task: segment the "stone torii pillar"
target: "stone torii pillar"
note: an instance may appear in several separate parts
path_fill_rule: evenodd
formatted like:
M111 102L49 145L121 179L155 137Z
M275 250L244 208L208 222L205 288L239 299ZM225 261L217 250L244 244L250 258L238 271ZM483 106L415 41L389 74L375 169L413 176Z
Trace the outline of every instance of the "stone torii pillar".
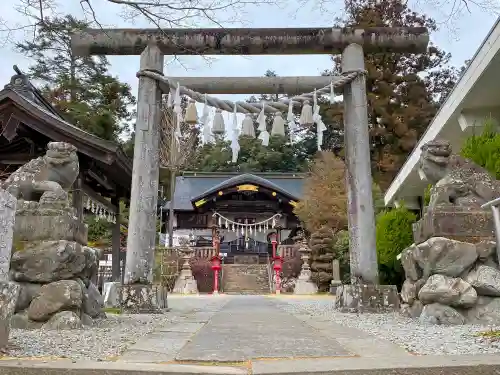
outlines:
M162 55L189 55L204 54L208 55L311 54L331 54L342 53L342 72L364 70L363 53L391 52L402 53L424 53L430 39L426 28L315 28L227 29L89 29L72 35L72 50L77 55L141 55L141 68L160 72L163 61ZM375 228L372 195L365 77L359 76L344 87L345 113L345 133L351 264L354 286L340 287L337 292L339 307L349 311L362 311L374 301L388 301L396 292L395 287L383 288L378 286L377 258L375 244ZM141 77L138 98L138 117L135 142L130 219L125 282L129 284L151 283L154 250L158 173L158 128L161 96L158 83L149 78ZM245 83L235 78L224 83L224 93L252 94L266 92L254 81L249 92L245 92ZM217 93L222 93L211 80L206 80L206 86L198 85L195 89L210 94L210 89ZM305 79L305 87L309 87L313 81ZM280 87L281 83L276 79L274 83ZM297 87L293 95L303 88Z

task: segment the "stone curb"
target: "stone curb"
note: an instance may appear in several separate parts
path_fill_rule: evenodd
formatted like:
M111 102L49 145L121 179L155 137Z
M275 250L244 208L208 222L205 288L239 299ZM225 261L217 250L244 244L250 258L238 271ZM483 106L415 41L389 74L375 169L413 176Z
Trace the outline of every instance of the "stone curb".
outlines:
M209 365L183 364L158 364L136 363L102 362L78 362L74 363L66 360L41 362L32 360L8 360L0 361L0 375L192 375L209 374L218 375L242 375L253 374L272 375L276 374L319 375L388 375L454 375L458 374L471 375L498 375L500 371L500 355L454 356L408 356L402 357L370 358L365 357L345 358L292 359L288 360L272 359L254 360L251 364L251 368Z

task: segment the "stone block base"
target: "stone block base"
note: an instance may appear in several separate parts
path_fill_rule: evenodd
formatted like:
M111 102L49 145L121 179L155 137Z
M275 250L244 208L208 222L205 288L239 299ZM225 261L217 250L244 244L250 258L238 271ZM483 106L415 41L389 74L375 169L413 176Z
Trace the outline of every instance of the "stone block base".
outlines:
M342 286L342 282L337 280L332 280L330 286L330 294L335 295L336 295L337 291L338 288Z
M399 310L399 296L397 288L395 285L366 285L357 284L353 285L344 285L337 287L336 296L336 308L343 312L351 312L358 313L371 312L375 313L390 312Z
M313 282L309 280L304 280L299 277L296 282L295 285L293 294L298 295L307 295L316 294L318 291L317 285Z
M56 208L40 207L39 202L18 201L18 205L16 213L14 231L16 241L34 241L57 240L65 240L78 242L82 245L87 245L87 226L82 222L77 219L73 208Z
M104 305L107 308L119 308L120 306L120 302L118 292L119 287L120 289L121 283L119 282L105 282L103 286L102 295L103 295Z
M20 289L20 285L14 282L1 281L0 284L0 349L7 347L10 330L10 319L14 314L17 300L19 295Z
M182 294L198 294L198 290L197 283L193 276L187 277L182 277L182 275L177 279L173 289L173 293Z
M485 240L494 240L494 225L491 210L480 210L473 208L465 207L447 206L443 205L437 207L432 211L425 212L422 218L413 225L414 242L417 244L421 243L432 237L444 237L464 242L475 243Z
M136 313L138 314L145 313L143 314L162 313L162 309L167 308L165 287L141 284L131 284L129 285L120 285L117 289L119 304L123 312L132 314Z

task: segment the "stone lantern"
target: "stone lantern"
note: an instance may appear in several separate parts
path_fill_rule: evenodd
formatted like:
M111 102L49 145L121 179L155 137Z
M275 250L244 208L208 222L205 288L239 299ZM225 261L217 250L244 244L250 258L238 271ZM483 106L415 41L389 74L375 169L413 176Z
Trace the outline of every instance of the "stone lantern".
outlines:
M189 239L183 238L179 241L181 245L179 249L182 255L183 263L180 274L179 275L174 286L173 292L181 294L197 294L198 292L197 283L192 273L189 261L193 254L193 250L189 243Z
M303 295L308 294L316 294L318 291L317 285L311 281L311 270L309 265L309 261L311 250L307 244L307 241L303 233L299 233L294 239L297 243L297 249L301 255L301 259L303 262L300 274L296 282L294 289L294 294L299 294Z

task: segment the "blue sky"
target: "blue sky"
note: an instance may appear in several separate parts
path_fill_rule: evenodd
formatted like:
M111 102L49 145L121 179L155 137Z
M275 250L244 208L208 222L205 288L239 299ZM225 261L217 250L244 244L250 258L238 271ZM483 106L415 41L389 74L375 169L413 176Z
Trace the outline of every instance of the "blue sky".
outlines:
M292 76L299 75L310 76L317 75L332 65L329 56L265 56L217 56L209 63L199 56L180 57L182 64L176 60L165 67L165 74L175 76L262 76L267 69L274 70L279 76ZM495 21L496 15L486 13L472 6L471 13L464 12L454 20L451 26L449 22L442 24L442 29L431 37L432 41L453 55L453 63L459 67L467 59L471 58ZM238 13L239 19L232 24L226 22L224 26L257 27L328 27L334 18L342 14L333 10L322 12L318 7L310 6L292 6L248 5L244 13ZM94 8L99 17L99 21L106 27L149 27L147 23L137 19L133 24L120 17L121 7L102 0L93 0ZM136 94L138 81L135 75L139 67L139 56L110 56L111 72L123 81L128 82ZM0 82L7 83L13 73L11 66L16 64L24 71L31 62L26 58L14 52L10 41L0 46L2 66L0 73ZM0 15L11 27L27 23L14 9L4 9ZM80 0L64 0L65 5L58 8L61 12L70 12L76 15L82 15ZM432 10L427 13L442 23L446 18L446 9L438 13ZM10 35L9 41L18 40L25 35L19 31ZM233 18L234 14L223 13L220 17ZM237 96L221 96L237 100L243 97ZM435 0L423 0L431 4L436 5ZM200 27L213 25L198 23ZM283 4L298 4L295 1ZM9 0L15 3L21 0ZM342 9L339 2L337 9ZM419 11L427 11L419 7ZM166 61L172 60L167 56Z

